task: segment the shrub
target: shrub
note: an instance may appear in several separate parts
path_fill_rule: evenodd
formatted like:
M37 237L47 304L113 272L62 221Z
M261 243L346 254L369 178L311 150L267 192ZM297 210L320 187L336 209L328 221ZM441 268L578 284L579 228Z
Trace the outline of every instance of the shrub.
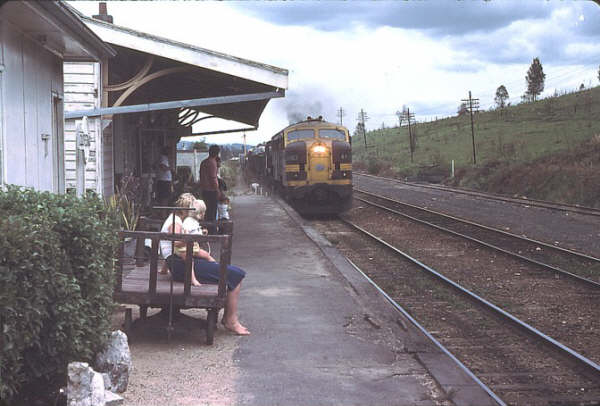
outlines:
M367 172L370 174L374 175L378 175L380 171L381 167L381 166L380 162L376 159L371 157L368 162L367 165Z
M49 393L66 383L66 364L74 360L91 361L106 341L110 327L115 252L117 247L118 219L108 215L102 200L90 194L83 199L70 195L58 195L10 186L6 191L0 191L0 265L0 306L2 322L2 358L0 362L0 399L27 402L27 393L40 394L40 388L47 388ZM35 387L35 392L28 389Z
M229 192L231 192L236 185L237 181L237 174L239 171L239 163L232 161L226 161L224 165L221 166L220 170L220 174L223 179L226 183Z

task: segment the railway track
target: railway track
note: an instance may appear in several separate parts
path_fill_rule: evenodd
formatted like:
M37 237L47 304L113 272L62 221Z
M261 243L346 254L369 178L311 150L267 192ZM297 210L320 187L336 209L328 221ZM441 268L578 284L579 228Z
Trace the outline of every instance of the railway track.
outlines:
M460 218L405 203L379 195L355 189L355 198L359 201L379 208L415 221L461 237L539 266L561 276L573 279L586 284L600 288L600 259L584 254L513 234Z
M459 194L479 197L487 199L520 204L525 205L544 208L557 211L568 212L600 217L600 209L592 207L552 202L543 200L514 197L509 197L497 194L480 192L475 190L459 189L441 185L427 184L404 181L398 179L382 177L353 171L353 175L355 175L397 183L418 188L438 190Z
M314 225L394 301L399 303L435 337L484 382L488 387L509 405L587 405L600 404L600 366L592 360L538 330L502 308L444 275L446 271L438 271L396 248L394 244L383 240L394 240L387 230L368 230L370 215L365 215L364 208L350 214L353 219L345 224L337 221L321 222ZM462 274L455 274L452 278L459 280L466 277ZM428 240L433 243L433 239L427 235ZM586 289L596 289L586 285ZM355 224L357 218L361 224Z

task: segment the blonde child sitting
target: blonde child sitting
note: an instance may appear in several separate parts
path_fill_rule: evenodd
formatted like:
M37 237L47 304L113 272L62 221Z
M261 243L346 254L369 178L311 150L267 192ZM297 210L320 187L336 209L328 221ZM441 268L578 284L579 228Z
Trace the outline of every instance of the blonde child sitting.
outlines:
M182 225L182 230L184 234L196 234L207 235L209 230L200 226L199 221L203 219L206 211L206 206L203 200L199 200L195 199L190 203L190 207L196 209L184 219ZM203 259L212 262L216 262L210 255L210 247L207 242L207 250L200 248L199 244L195 242L193 249L193 257ZM193 269L192 276L192 282L193 286L201 286L201 283L197 281L195 275L197 270ZM185 256L185 247L180 247L179 250L184 252L178 252L180 255ZM195 261L192 262L195 269Z

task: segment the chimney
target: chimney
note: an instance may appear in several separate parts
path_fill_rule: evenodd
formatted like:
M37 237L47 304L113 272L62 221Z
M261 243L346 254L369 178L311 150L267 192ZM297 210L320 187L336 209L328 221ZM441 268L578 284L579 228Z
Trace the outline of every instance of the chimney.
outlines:
M106 2L100 2L99 5L99 13L100 14L91 16L95 19L104 21L112 24L113 22L113 16L107 14L107 6Z

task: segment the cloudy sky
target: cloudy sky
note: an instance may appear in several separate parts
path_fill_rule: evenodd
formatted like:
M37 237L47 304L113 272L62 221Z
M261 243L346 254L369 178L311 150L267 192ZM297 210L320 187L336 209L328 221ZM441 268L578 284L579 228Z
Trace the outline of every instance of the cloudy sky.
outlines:
M248 133L248 142L252 144L267 140L297 116L322 114L328 121L339 122L338 111L344 109L343 123L353 132L361 108L368 114L367 130L397 125L396 112L406 106L421 120L453 115L470 90L485 109L492 107L497 86L505 85L512 103L518 103L526 88L525 74L534 57L539 57L546 75L544 95L576 89L582 82L586 87L599 85L598 70L600 63L600 6L591 1L491 0L351 1L239 1L213 2L205 1L109 2L108 9L116 24L289 70L289 86L285 98L270 101L260 121L259 131ZM93 2L71 2L73 6L88 15L97 14L97 4ZM208 142L240 142L241 134L209 137Z

